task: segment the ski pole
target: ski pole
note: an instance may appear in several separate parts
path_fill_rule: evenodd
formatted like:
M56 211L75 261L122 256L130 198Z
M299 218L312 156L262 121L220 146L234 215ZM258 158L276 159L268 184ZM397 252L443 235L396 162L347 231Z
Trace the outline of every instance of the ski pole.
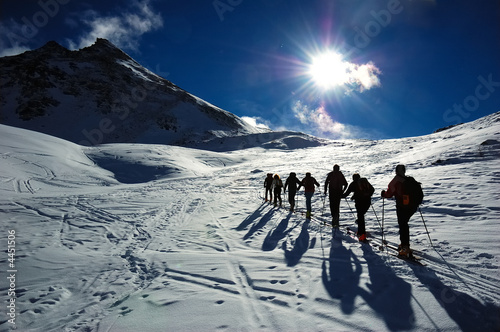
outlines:
M381 228L382 232L381 237L382 235L382 241L381 245L379 249L382 251L384 250L384 217L385 200L384 196L382 199L383 203L382 208L382 221Z
M325 193L323 200L323 202L322 213L321 213L324 217L325 204L326 198L326 194Z
M352 214L354 219L357 220L357 219L348 201L346 197L345 196L345 200Z
M383 229L382 228L382 227L378 217L375 210L373 206L373 204L370 204L374 213L375 216L379 226L379 228Z
M427 227L420 208L418 208L420 214L425 228L429 239L430 241L431 246L434 248L434 246L432 242L432 240L430 236L430 234Z

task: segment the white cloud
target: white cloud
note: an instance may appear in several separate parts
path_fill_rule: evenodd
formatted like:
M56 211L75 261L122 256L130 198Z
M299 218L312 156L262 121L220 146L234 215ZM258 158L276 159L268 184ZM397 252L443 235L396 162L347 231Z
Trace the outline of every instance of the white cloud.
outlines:
M265 123L266 121L259 117L254 117L242 116L241 119L252 126L262 129L270 129L268 125Z
M350 131L347 127L339 122L333 120L323 106L316 107L314 108L304 104L300 101L296 101L292 106L292 112L295 117L304 127L306 132L310 133L316 136L332 138L351 138L352 135Z
M340 86L345 88L349 91L356 90L362 92L381 85L379 77L381 73L380 69L376 67L373 62L359 65L345 60L343 56L339 53L334 51L326 51L313 57L310 65L308 73L311 77L316 86L326 91Z
M71 49L83 48L94 43L97 38L104 38L108 40L118 47L128 49L137 50L139 44L138 40L143 34L157 29L163 26L163 20L160 14L155 14L149 6L149 1L145 0L141 2L134 2L130 12L124 12L120 15L114 16L102 16L95 11L91 10L84 13L81 21L91 29L79 38L77 42L70 40L68 42Z
M27 46L28 40L24 36L21 30L22 26L13 20L11 20L4 22L0 22L0 57L16 55L32 49Z
M351 64L350 69L350 83L354 86L361 91L368 90L374 87L379 87L381 84L378 76L382 72L371 62L366 64L360 65Z
M0 57L17 55L30 50L30 48L24 46L19 44L16 44L11 47L4 48L2 44L4 43L0 43Z

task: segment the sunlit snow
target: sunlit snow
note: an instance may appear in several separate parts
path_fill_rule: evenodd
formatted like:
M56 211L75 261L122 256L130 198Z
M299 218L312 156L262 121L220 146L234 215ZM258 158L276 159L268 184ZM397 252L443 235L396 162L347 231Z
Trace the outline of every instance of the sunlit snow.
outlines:
M357 140L332 141L323 146L303 145L281 136L269 146L220 152L224 139L202 150L160 145L118 144L84 147L36 132L0 125L0 197L2 272L7 272L7 232L15 229L16 308L15 325L19 331L379 331L494 331L499 329L500 290L498 228L500 217L499 191L500 175L500 113L496 114L428 136L379 141ZM407 166L407 172L423 184L425 196L421 210L435 248L431 247L421 216L415 213L410 222L411 246L421 252L427 267L415 266L366 244L361 244L346 234L345 226L356 228L348 200L341 203L341 229L336 233L320 223L331 219L320 190L313 198L313 219L309 223L302 214L304 203L302 190L298 198L298 212L293 214L262 201L265 173L279 173L285 180L291 171L302 177L309 171L323 185L327 173L338 163L348 180L357 171L376 187L372 208L367 214L367 229L375 245L381 236L379 223L384 215L384 231L390 244L398 244L398 231L393 200L385 200L383 216L380 195L394 175L394 167L401 162ZM6 311L9 287L3 276L0 299ZM240 136L229 143L244 148L246 139L259 140L253 136ZM5 331L14 325L2 314L0 328Z

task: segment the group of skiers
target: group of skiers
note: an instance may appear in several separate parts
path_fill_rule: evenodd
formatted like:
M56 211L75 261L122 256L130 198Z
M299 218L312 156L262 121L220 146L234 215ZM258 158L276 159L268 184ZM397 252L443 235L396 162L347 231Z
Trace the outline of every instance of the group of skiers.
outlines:
M324 186L324 196L328 193L333 227L339 227L340 209L341 198L346 198L353 192L352 200L354 200L357 214L358 231L357 235L360 241L366 241L365 215L371 205L371 198L375 190L366 178L362 178L359 174L353 174L352 181L349 185L340 169L339 165L333 165L333 171L328 174ZM408 221L417 210L424 197L420 186L413 178L405 176L406 170L404 165L397 165L396 170L396 175L388 185L388 189L381 192L381 198L396 198L396 210L399 227L400 239L399 254L408 257L412 256L410 245ZM264 182L265 192L265 200L272 202L274 197L274 206L282 205L281 192L288 190L288 199L290 206L290 212L295 210L295 197L298 191L303 187L306 200L306 217L311 219L311 201L316 188L321 186L309 172L301 181L297 178L296 173L291 172L284 185L278 174L268 173Z

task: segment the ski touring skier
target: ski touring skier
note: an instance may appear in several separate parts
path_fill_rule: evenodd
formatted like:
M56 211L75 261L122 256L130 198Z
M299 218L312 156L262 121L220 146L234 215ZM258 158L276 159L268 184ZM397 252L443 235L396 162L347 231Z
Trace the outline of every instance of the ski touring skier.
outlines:
M319 188L320 186L319 184L314 177L311 176L310 172L306 173L306 177L302 180L300 185L299 190L302 185L305 189L304 189L306 200L306 218L310 218L311 217L312 205L312 197L315 191L315 186Z
M325 186L324 193L325 197L328 189L329 193L329 197L330 207L332 219L332 227L339 227L340 209L340 202L343 194L348 185L348 184L343 174L340 170L339 165L335 164L333 168L333 171L329 173L325 181Z
M275 174L272 183L272 189L274 196L274 204L275 208L277 206L277 202L279 201L279 205L281 208L282 204L281 192L283 188L283 184L278 174Z
M296 172L291 172L289 176L285 182L284 191L285 194L288 187L288 199L290 206L290 211L294 212L295 206L295 198L297 191L300 187L300 182L296 176Z
M388 198L395 197L396 201L396 210L399 228L400 238L401 243L398 248L399 256L411 258L413 256L410 247L409 221L412 216L417 210L423 198L423 194L419 183L412 178L405 175L406 171L405 166L400 164L396 168L396 175L388 185L388 189L381 192L381 196L384 198Z
M273 177L272 173L267 173L267 175L264 182L265 194L265 199L266 203L267 201L271 202L273 197L272 194L272 189L271 191L273 181ZM269 194L269 201L268 198L268 192Z
M369 182L366 178L361 178L359 174L355 173L352 177L353 181L349 185L346 191L342 196L342 198L346 198L352 193L354 193L351 199L355 201L355 206L357 214L357 218L358 230L357 234L359 241L366 241L365 219L365 215L371 205L371 197L374 192L374 188Z

